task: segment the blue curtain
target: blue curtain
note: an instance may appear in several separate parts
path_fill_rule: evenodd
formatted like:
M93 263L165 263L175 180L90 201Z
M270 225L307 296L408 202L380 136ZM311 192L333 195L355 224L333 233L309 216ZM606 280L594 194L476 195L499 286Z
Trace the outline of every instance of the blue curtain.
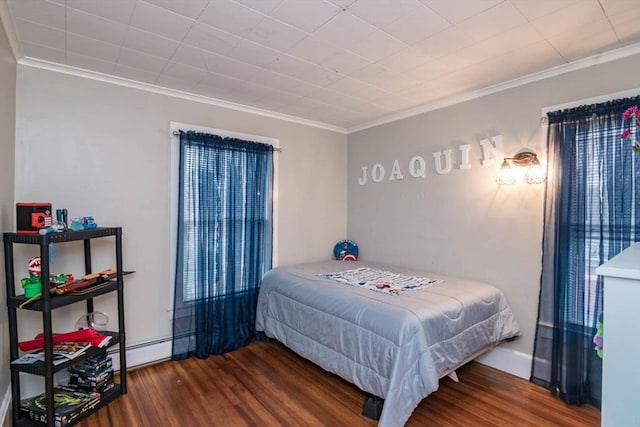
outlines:
M180 133L180 169L177 248L173 330L173 359L183 359L194 355L201 358L234 350L249 343L255 334L255 316L257 295L261 278L271 266L272 216L272 167L273 147L269 145L189 131Z
M640 102L640 96L549 113L548 144L548 181L546 186L541 284L531 380L545 387L569 404L591 403L599 408L601 401L602 362L596 355L592 341L599 316L602 312L603 279L595 274L594 269L639 239L640 212L638 205L640 186L640 156L632 152L629 142L619 138L620 132L630 124L622 121L621 115L627 108ZM604 357L606 357L606 336L605 332ZM606 331L606 313L603 313L604 323Z

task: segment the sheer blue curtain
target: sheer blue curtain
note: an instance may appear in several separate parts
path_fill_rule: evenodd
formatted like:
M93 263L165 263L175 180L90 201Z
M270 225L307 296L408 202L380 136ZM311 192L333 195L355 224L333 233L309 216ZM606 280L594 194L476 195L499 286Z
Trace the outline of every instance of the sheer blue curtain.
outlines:
M173 327L173 359L183 359L194 355L201 358L234 350L251 342L255 332L255 313L258 289L262 275L271 267L272 213L272 165L273 147L269 145L189 131L180 133L180 170L177 250Z
M631 151L629 142L619 138L620 132L630 124L622 122L622 114L627 108L640 102L640 97L636 97L548 113L548 181L546 187L541 285L531 381L544 386L569 404L590 403L600 407L602 362L597 356L592 342L598 317L602 312L603 282L594 269L639 239L640 213L638 207L640 184L640 156ZM604 357L606 357L606 335L605 331ZM603 314L606 332L606 313Z

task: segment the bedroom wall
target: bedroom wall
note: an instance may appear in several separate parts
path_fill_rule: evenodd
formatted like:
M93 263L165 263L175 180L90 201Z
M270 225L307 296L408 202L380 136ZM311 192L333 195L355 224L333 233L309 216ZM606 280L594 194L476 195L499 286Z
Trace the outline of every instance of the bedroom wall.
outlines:
M0 21L0 131L3 135L0 139L0 186L0 233L12 231L14 222L14 152L15 118L16 70L16 63L6 37L4 28ZM0 317L0 401L7 397L4 393L8 389L10 380L9 375L9 343L7 319L7 310L5 302L6 294L4 283L4 246L0 246L0 281L3 285L0 285ZM0 408L0 416L5 412Z
M279 206L278 261L280 265L328 259L336 241L346 237L346 135L326 130L79 77L18 64L17 75L17 111L15 197L18 201L52 201L55 208L67 208L70 216L92 215L100 226L122 226L124 235L124 268L137 271L125 281L125 302L128 346L172 336L168 310L171 296L169 246L169 125L173 121L280 139L278 202ZM54 272L82 273L80 245L58 245ZM114 266L110 240L92 245L95 270ZM64 330L73 326L83 307L55 312L54 329ZM115 319L115 295L96 298L96 307ZM33 331L21 330L26 334L37 332L40 319L34 316L32 321L26 321ZM69 253L78 255L72 262ZM25 265L29 254L24 253Z
M532 353L538 300L543 222L544 185L517 184L512 186L498 186L495 180L502 158L487 165L481 165L480 141L501 134L505 154L511 156L523 148L534 149L545 166L546 131L540 125L541 108L636 88L640 94L640 55L554 77L377 127L350 134L348 148L348 236L357 242L363 259L421 268L436 273L480 280L494 284L505 292L521 325L522 338L503 347L514 353L530 357ZM453 169L447 174L436 174L433 153L452 148ZM426 159L426 178L413 178L409 172L409 161L415 154ZM379 184L371 181L371 169L376 162L382 164L387 176ZM470 144L469 159L470 169L460 170L460 145ZM388 181L394 160L398 160L403 179ZM363 165L369 168L368 183L360 186ZM521 367L528 376L526 359Z

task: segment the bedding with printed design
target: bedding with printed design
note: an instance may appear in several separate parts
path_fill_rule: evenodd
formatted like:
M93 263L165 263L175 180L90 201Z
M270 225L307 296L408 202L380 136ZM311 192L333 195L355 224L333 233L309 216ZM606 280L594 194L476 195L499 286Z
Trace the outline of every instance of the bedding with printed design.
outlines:
M353 262L329 261L320 263L275 268L267 273L262 280L257 307L256 329L279 341L303 357L354 384L364 391L385 399L378 425L382 427L403 426L422 399L437 389L439 379L483 349L519 334L519 327L503 293L495 287L485 283L359 261ZM428 286L413 286L409 292L396 293L372 292L372 288L333 280L336 276L352 280L352 271L361 268L399 277L398 283L423 283L428 278Z

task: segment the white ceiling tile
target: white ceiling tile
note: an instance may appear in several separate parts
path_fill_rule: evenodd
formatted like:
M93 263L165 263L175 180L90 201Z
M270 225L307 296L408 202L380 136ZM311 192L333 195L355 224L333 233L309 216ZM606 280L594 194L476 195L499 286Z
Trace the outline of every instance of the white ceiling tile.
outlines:
M123 42L123 46L132 49L147 53L154 56L167 59L171 57L176 51L179 44L177 41L165 38L158 35L134 28L130 27L128 30Z
M249 80L253 83L268 87L271 87L279 90L286 91L299 96L303 96L317 89L317 87L309 83L300 80L267 70L263 70L258 73L253 75Z
M145 54L140 51L126 48L122 48L118 58L118 65L121 65L157 74L164 68L168 61L164 58L161 58Z
M536 19L532 21L533 24L543 37L550 38L563 33L575 32L578 37L582 31L590 30L594 24L602 26L608 26L609 24L598 3L594 1L589 1L581 4L581 7L567 7L560 9Z
M264 17L264 15L231 0L217 0L209 3L204 11L199 17L202 22L233 34L237 34L253 27L259 23Z
M218 92L230 92L236 87L242 84L244 82L242 80L232 77L226 76L221 74L209 72L198 84L198 86L206 86L212 88L216 88Z
M414 10L409 14L404 16L397 20L380 27L394 37L408 44L413 44L425 39L430 36L450 27L450 23L426 7L420 6Z
M197 22L191 29L184 39L182 43L190 45L212 52L222 54L227 54L241 42L241 38L227 32L219 30L206 24Z
M211 53L190 45L181 44L169 61L174 62L179 62L189 66L206 70L206 57L211 54Z
M181 41L185 36L194 23L194 20L155 5L141 1L139 0L131 18L130 25L139 29L159 35L177 41Z
M319 62L319 65L327 69L346 75L358 70L362 69L371 64L372 61L366 59L358 55L349 52L345 50L338 50L333 53L330 56Z
M65 32L51 27L20 19L15 19L14 24L17 35L22 42L28 42L60 50L65 50Z
M419 0L444 19L451 23L458 23L489 9L502 2L504 0L465 0L463 5L459 2L448 0ZM539 0L524 0L530 3L537 3Z
M13 15L14 16L24 20L29 21L57 29L64 30L65 26L65 9L62 5L54 3L42 1L9 0L8 4Z
M297 77L311 70L315 65L307 61L301 60L286 54L282 54L274 61L266 65L265 68L291 77Z
M236 35L265 46L281 51L286 51L301 40L306 37L306 33L293 27L270 18L266 17L259 22L251 27L235 33Z
M563 64L565 61L553 47L545 40L522 46L518 49L504 55L509 59L512 65L519 73L522 76L541 71Z
M441 32L433 35L424 40L413 45L412 47L426 55L431 59L435 59L446 56L463 48L471 45L475 42L473 36L457 27L451 27Z
M108 1L100 0L66 0L67 9L75 9L116 22L124 24L128 24L134 9L136 5L136 1L126 0L112 0Z
M294 26L306 32L312 32L336 15L342 10L333 4L322 1L316 1L284 0L277 8L270 13L273 18Z
M207 71L199 68L192 67L183 63L172 61L166 64L159 77L166 77L181 80L191 81L193 86L200 81L208 74Z
M406 44L392 37L380 30L375 30L362 39L356 38L342 44L343 47L369 60L374 62L389 56L407 47Z
M456 24L457 31L461 32L465 37L474 41L480 41L506 31L509 29L528 23L527 19L509 2L503 2L466 20Z
M92 71L110 75L113 75L116 64L113 62L105 61L98 59L94 56L87 56L69 51L67 54L67 60L66 62L68 65Z
M393 78L397 75L396 74L385 68L377 64L372 64L365 68L357 71L349 75L354 78L358 79L370 84L378 86L382 82L386 79Z
M69 33L67 36L67 41L66 46L68 52L74 53L109 62L116 62L120 51L120 47L112 44L89 38L75 34Z
M325 59L333 55L337 52L341 50L341 48L334 44L319 39L313 36L308 36L287 51L291 55L298 57L317 64L321 63Z
M313 33L315 37L342 47L353 42L360 42L377 29L376 28L347 12L343 12L338 14L325 24Z
M174 0L143 0L149 3L151 3L161 7L192 19L196 19L203 11L210 0L182 0L178 1Z
M390 70L398 73L402 73L422 65L431 59L429 56L422 51L413 47L407 47L377 62L380 65Z
M251 41L239 38L238 45L229 51L226 55L237 60L258 66L264 66L276 60L281 54L279 51L265 47Z
M67 10L67 30L72 33L78 34L117 45L121 45L125 37L127 29L126 25L90 14L68 7Z
M243 80L247 80L264 69L262 68L227 57L211 53L205 57L206 67L207 70L215 73L221 74Z
M264 14L269 14L275 9L276 9L283 0L235 0L236 2L241 4L254 10L260 12Z
M619 47L617 38L612 29L608 26L602 25L599 31L596 24L578 34L571 32L567 32L548 38L549 43L569 62L585 57L591 56L601 52Z
M344 75L330 70L325 69L321 67L317 67L302 75L298 77L301 78L300 79L307 82L318 86L323 87L344 77Z
M159 85L340 126L356 125L398 111L543 70L627 44L640 42L640 0L351 0L0 0L7 2L22 55Z
M348 76L327 85L325 88L342 93L349 96L357 98L361 100L367 100L381 97L389 94L388 92L364 82L361 80Z
M568 0L538 0L534 1L528 0L510 0L513 5L530 21L564 8L571 6L580 4L578 7L587 2L592 2L595 0Z
M35 58L58 63L62 64L66 64L66 54L64 50L60 49L55 49L50 47L32 43L24 41L21 42L22 46L23 54L27 57Z
M371 24L378 27L382 27L395 21L404 16L408 16L421 5L415 0L376 0L374 1L359 1L348 8L350 13Z
M475 63L491 58L502 55L511 51L517 50L523 46L532 44L539 41L544 40L539 33L530 23L523 26L514 28L485 40L458 51L457 55L463 56L471 60Z

